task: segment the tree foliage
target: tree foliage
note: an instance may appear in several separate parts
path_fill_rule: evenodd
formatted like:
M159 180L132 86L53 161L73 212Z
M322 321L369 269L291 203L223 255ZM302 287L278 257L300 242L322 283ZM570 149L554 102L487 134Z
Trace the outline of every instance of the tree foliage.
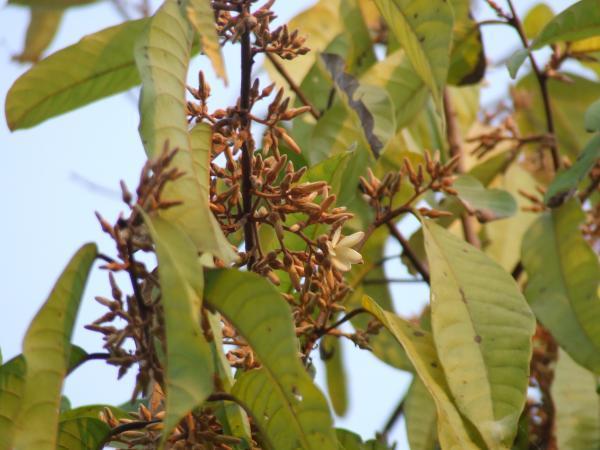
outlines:
M286 24L277 26L272 0L258 5L254 0L165 0L156 11L83 37L79 42L42 58L66 9L88 5L91 0L10 0L9 4L30 9L31 19L19 61L33 64L11 87L5 100L6 121L12 130L27 128L140 84L140 136L148 157L134 194L122 183L125 212L114 223L98 215L100 227L116 244L113 257L87 243L74 255L26 332L22 354L0 365L0 450L76 450L106 448L330 450L392 449L388 431L403 414L411 450L595 449L600 447L598 380L600 373L600 134L600 10L596 0L580 0L558 13L542 2L520 18L511 1L483 1L486 17L476 22L469 0L320 0ZM368 442L349 430L335 429L333 413L344 415L348 405L346 374L351 370L339 349L344 338L414 377L394 416ZM138 374L129 405L97 405L73 409L62 395L64 379L92 358ZM524 45L507 62L512 77L529 60L511 91L511 103L481 108L478 93L488 68L481 28L499 24L515 31ZM90 354L70 342L86 281L96 259L108 273L112 298L96 297L107 313L85 327L101 335L105 352ZM210 87L200 71L197 86L186 86L190 61L198 52L226 82L222 45L233 45L240 50L239 100L213 111L209 108ZM428 284L430 303L417 318L395 314L390 287L398 280ZM399 280L384 269L386 241L394 239L402 246L401 260L414 278ZM327 393L314 383L316 348L327 372ZM260 60L275 83L265 86L252 74ZM421 225L411 236L404 236L401 222L411 214ZM131 286L119 287L115 274L126 273ZM542 64L541 48L552 53Z

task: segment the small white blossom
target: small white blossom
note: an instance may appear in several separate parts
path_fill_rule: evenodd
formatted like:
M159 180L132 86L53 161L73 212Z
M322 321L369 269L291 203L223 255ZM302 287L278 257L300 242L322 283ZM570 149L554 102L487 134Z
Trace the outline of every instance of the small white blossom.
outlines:
M327 242L328 250L334 267L343 272L349 271L352 264L361 264L363 261L361 254L352 248L356 245L361 242L364 237L364 232L360 231L344 237L341 236L341 228L338 228L335 232L331 240Z

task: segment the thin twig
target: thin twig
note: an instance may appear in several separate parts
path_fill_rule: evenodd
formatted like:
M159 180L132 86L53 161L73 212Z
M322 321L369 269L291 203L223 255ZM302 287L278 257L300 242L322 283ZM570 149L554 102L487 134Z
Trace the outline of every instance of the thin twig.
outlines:
M555 137L555 128L547 82L548 82L548 76L546 72L541 70L538 65L532 52L528 52L528 56L533 70L539 85L543 103L548 133ZM506 0L511 12L511 16L507 18L509 23L517 32L525 48L528 49L529 44L521 21L511 0ZM558 171L562 165L556 139L553 139L550 144L550 148L555 171Z
M240 98L241 120L242 128L246 130L248 135L244 140L242 146L242 190L243 212L245 217L244 230L244 243L246 253L250 255L248 267L251 268L254 261L253 253L255 248L255 240L254 223L252 219L252 185L251 181L252 171L252 148L247 144L250 137L250 120L248 116L250 108L251 77L253 61L250 38L250 31L247 27L241 38L241 77ZM244 16L249 13L249 3L245 2L243 6L243 10L240 14Z
M357 315L364 313L368 313L367 309L362 308L358 308L351 311L345 315L340 319L333 324L319 332L319 335L322 336L337 328L344 323L348 321Z
M310 112L313 117L318 120L320 118L321 114L314 106L306 96L299 86L295 83L282 64L270 53L266 51L266 56L276 69L281 76L285 79L289 86L292 90L297 96L304 105L310 107Z
M453 157L458 155L459 157L457 169L459 173L465 173L466 170L464 158L462 154L462 145L460 133L457 120L457 114L453 106L449 92L446 88L444 91L444 113L446 121L446 133L450 155ZM475 247L480 247L480 242L475 229L475 218L464 212L461 217L461 221L465 239Z
M387 226L389 230L391 235L399 242L403 249L403 251L406 256L411 262L424 281L429 284L430 282L430 277L429 270L425 264L420 260L410 245L407 239L405 238L394 224L390 222L387 222Z
M363 284L368 285L384 284L393 283L422 283L427 281L420 278L382 278L380 279L367 279L363 280Z
M386 439L389 433L399 418L403 415L403 411L405 402L405 398L403 398L397 406L394 411L390 417L387 421L383 429L382 434L383 438Z
M85 355L85 357L80 360L75 364L69 368L68 373L69 374L76 370L79 367L85 363L92 360L106 360L110 357L110 353L90 353Z

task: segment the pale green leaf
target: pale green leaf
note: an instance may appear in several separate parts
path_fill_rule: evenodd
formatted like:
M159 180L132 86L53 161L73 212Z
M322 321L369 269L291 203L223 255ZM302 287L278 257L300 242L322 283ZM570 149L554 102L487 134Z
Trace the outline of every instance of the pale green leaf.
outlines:
M325 336L321 341L319 349L324 365L326 373L327 389L331 403L335 412L339 416L344 416L348 409L348 390L346 372L344 365L342 350L339 338L331 336Z
M211 134L209 124L198 124L189 134L185 111L186 76L191 52L193 32L176 0L167 0L153 17L136 47L136 62L142 78L142 90L140 102L141 121L140 132L148 157L157 157L165 148L178 150L171 166L184 172L183 177L167 185L163 193L163 200L183 201L182 205L170 208L162 212L162 217L176 224L188 234L198 249L218 257L229 263L235 258L235 254L211 212L208 201L208 160L210 156Z
M398 50L375 64L366 72L360 78L361 83L372 85L384 88L388 93L393 104L396 121L396 128L399 129L411 122L424 105L428 96L427 88L421 79L415 72L410 63L403 50Z
M21 449L54 450L56 446L62 385L68 369L71 346L70 341L87 278L97 253L96 244L86 244L75 254L59 278L48 298L31 323L26 334L23 344L23 354L27 367L14 440L14 447Z
M516 77L520 68L528 57L529 55L529 49L519 49L512 54L508 60L506 64L510 75L512 79L516 79Z
M202 302L203 282L203 272L194 246L189 238L175 225L159 217L150 217L144 214L144 218L156 247L161 289L161 300L163 305L167 346L166 351L166 416L164 421L166 430L171 430L187 412L202 404L213 390L213 374L214 370L211 351L200 327L200 311Z
M444 0L375 0L377 5L389 28L404 49L415 70L423 80L430 90L437 105L441 105L443 88L446 81L450 62L450 52L452 43L453 17L452 7L448 1Z
M580 450L588 450L600 448L600 398L597 393L598 377L573 361L568 354L561 350L555 370L554 380L552 386L552 399L555 406L556 415L555 420L555 433L559 449Z
M13 58L21 62L37 62L51 43L60 25L63 14L63 10L58 8L32 7L30 10L30 19L26 35L24 48L22 52Z
M257 424L276 450L294 450L299 449L329 450L337 449L330 413L325 398L313 383L298 357L298 346L290 309L275 287L263 278L255 274L236 270L209 271L206 276L205 301L224 316L244 338L253 349L262 365L261 369L256 369L243 373L234 384L232 393L244 403L252 413Z
M572 166L562 172L558 173L548 188L544 197L545 203L552 207L558 207L571 197L577 190L578 185L581 183L600 158L600 134L598 134L592 138Z
M341 0L339 14L344 28L344 32L348 37L350 43L346 60L348 72L358 76L371 66L377 61L371 36L360 7L360 0Z
M531 39L537 37L544 28L554 17L554 11L545 3L538 3L528 11L523 20L523 28L527 37Z
M99 0L9 0L8 3L9 4L19 5L33 7L43 7L64 8L76 6L81 6L89 4L94 3Z
M591 138L585 128L584 117L592 99L600 98L600 83L591 80L572 73L565 73L572 81L568 83L553 79L548 79L548 91L550 96L558 146L562 154L569 156L574 161ZM523 136L547 133L547 127L542 99L539 93L536 77L530 74L519 81L514 94L517 123Z
M227 78L225 68L218 37L216 31L214 21L214 11L210 4L210 0L188 0L186 7L187 17L199 36L201 49L211 61L215 73L227 84Z
M597 0L580 0L563 11L555 17L545 26L531 45L531 48L537 49L550 44L561 41L575 41L595 36L600 35L600 11Z
M84 37L78 43L65 48L45 58L17 79L7 94L5 107L6 119L11 130L31 127L51 118L85 105L94 101L126 90L140 83L133 56L134 42L148 22L147 18L123 23Z
M517 212L517 203L511 194L504 190L498 189L486 189L479 180L470 175L462 175L457 178L453 184L453 188L458 192L458 197L468 209L473 210L480 222L487 222L512 216Z
M336 435L340 446L340 450L393 450L396 444L391 448L379 441L374 439L364 442L363 441L360 435L348 430L338 428L336 431Z
M490 449L506 449L514 440L520 415L525 403L532 346L531 339L535 329L535 319L513 278L495 262L480 251L432 221L423 220L425 244L431 275L431 319L435 345L450 389L459 409L477 428Z
M26 365L25 360L21 354L3 364L0 368L0 450L11 450L13 447L13 440L15 432L15 425L22 399L25 383Z
M437 409L438 419L444 426L444 432L450 435L453 441L459 443L462 450L475 450L481 448L475 432L461 415L456 407L445 378L443 370L435 348L432 335L428 332L419 328L413 324L391 313L381 309L373 299L366 296L362 298L363 306L377 318L393 335L402 345L415 368L416 372L434 400Z
M110 426L98 418L83 417L65 420L59 422L59 431L56 450L96 450L102 447L103 442L110 432Z
M591 104L586 112L584 117L585 125L586 130L590 132L600 132L600 99Z
M523 265L529 278L525 292L527 298L538 319L552 334L561 347L565 349L577 363L600 375L600 300L598 296L598 285L600 278L600 267L597 256L584 239L579 228L585 217L577 200L573 199L560 207L544 214L531 226L523 241L522 254Z
M436 418L436 407L430 394L423 383L419 378L415 377L407 393L404 406L404 414L406 422L407 435L411 450L436 450L437 421Z
M480 28L476 21L472 18L470 10L471 3L470 0L451 0L454 11L454 18L453 41L447 83L460 86L479 83L485 73L486 65L486 58Z

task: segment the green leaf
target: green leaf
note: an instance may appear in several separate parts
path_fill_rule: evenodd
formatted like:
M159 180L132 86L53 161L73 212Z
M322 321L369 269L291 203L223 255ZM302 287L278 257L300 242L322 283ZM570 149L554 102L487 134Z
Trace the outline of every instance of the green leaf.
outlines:
M453 41L447 83L460 86L479 83L485 74L486 64L486 58L479 25L471 16L469 0L452 0L451 2L453 7L455 20L453 34Z
M580 450L596 449L600 444L600 398L597 393L598 377L577 364L564 351L560 351L554 379L552 386L552 398L556 409L555 426L555 433L559 449Z
M5 111L8 127L12 130L32 127L46 120L90 103L94 101L126 90L138 84L139 80L133 57L134 42L148 22L147 18L123 23L84 37L78 43L65 48L47 57L20 76L10 89L6 98Z
M89 4L94 3L99 0L9 0L8 3L9 4L19 5L33 7L43 7L64 8L76 6L81 6Z
M435 345L450 389L459 409L477 428L490 449L501 449L510 446L516 434L519 418L525 404L532 347L531 339L535 329L535 319L513 278L496 263L483 253L430 220L423 220L425 244L431 275L431 319Z
M364 307L384 325L402 345L414 366L419 377L431 395L436 405L438 420L444 428L443 432L445 436L449 436L454 442L458 443L461 450L474 450L484 448L479 445L480 441L475 431L461 415L456 407L445 378L443 370L435 348L432 335L428 332L407 321L402 319L394 314L381 309L373 299L364 296L362 301Z
M600 11L597 0L580 0L563 11L551 20L542 30L532 44L530 48L537 49L550 44L561 41L575 41L599 35L600 33Z
M480 222L487 222L512 216L517 212L517 203L511 194L504 190L498 189L487 189L474 177L470 175L461 175L456 180L453 185L458 193L459 198L467 208L475 212L477 217Z
M200 313L202 301L203 283L202 268L193 245L189 238L175 225L159 217L150 217L144 213L144 218L156 247L165 323L167 347L166 352L167 367L166 372L166 405L165 430L170 431L186 413L202 404L213 390L213 376L214 370L211 351L200 327Z
M338 428L336 430L336 434L340 446L340 450L391 450L388 446L383 443L376 440L371 440L364 442L361 437L357 434L348 430ZM395 448L395 444L391 449Z
M551 207L558 207L575 194L577 190L578 185L582 182L600 158L600 134L597 134L588 144L571 167L559 173L552 182L548 188L544 198L546 204Z
M527 37L530 38L535 38L554 17L554 12L546 3L539 3L528 11L523 21L523 28Z
M185 111L185 83L191 51L193 32L176 0L167 0L152 18L147 29L136 46L136 62L142 78L142 89L140 103L140 133L149 158L156 157L167 147L178 151L171 165L185 172L182 177L166 186L163 195L164 200L183 201L182 205L175 206L162 212L161 216L176 224L188 234L198 249L218 257L229 263L235 258L235 254L211 212L208 203L208 160L210 156L211 136L210 126L199 123L189 134Z
M32 7L30 10L30 19L25 39L25 45L23 50L20 54L13 57L20 62L37 62L43 53L51 43L59 27L63 14L63 10L56 8Z
M600 35L600 9L596 0L580 0L563 11L547 23L539 33L536 38L530 45L528 49L523 49L516 52L509 60L507 64L512 78L515 78L518 70L526 58L528 52L558 42L569 42L581 40ZM547 19L548 11L543 13L543 20Z
M556 136L561 153L575 160L590 139L590 135L586 130L584 124L584 117L591 99L600 98L600 83L582 77L572 73L565 73L573 82L567 83L553 79L548 80L548 90L551 100L556 132ZM547 133L543 102L537 91L538 87L536 77L530 74L519 81L516 87L514 95L517 123L523 136ZM532 146L528 148L536 148Z
M264 435L276 450L314 449L324 450L337 449L330 413L324 396L316 387L297 356L298 348L291 311L275 287L263 278L255 274L236 270L217 270L206 273L205 301L224 316L253 348L263 367L243 373L234 384L232 393L247 406Z
M218 37L215 27L214 20L214 11L211 6L210 0L189 0L186 6L187 18L194 28L199 37L201 49L209 59L217 75L227 84L227 77Z
M584 119L585 123L585 127L588 132L600 132L600 99L598 99L588 108L585 114Z
M0 450L11 450L13 447L13 440L15 432L15 425L22 399L25 383L26 365L25 360L21 354L0 366Z
M523 264L529 278L525 292L527 298L538 319L549 330L560 345L577 363L600 375L600 302L597 291L600 278L600 267L597 256L584 239L579 228L585 218L578 201L573 199L559 208L543 214L531 227L523 240L522 255Z
M395 123L392 103L385 90L374 86L360 84L357 79L345 72L345 64L343 58L334 54L322 54L321 58L328 72L341 95L344 105L356 115L356 122L361 128L371 151L375 157L379 156L380 151L392 135L396 127Z
M54 450L57 442L58 418L63 380L67 373L71 346L70 341L86 281L97 253L96 244L86 244L75 254L59 278L48 298L31 323L25 337L23 344L23 354L27 367L20 409L18 415L14 446L21 449Z
M417 114L423 107L428 97L428 92L426 86L414 70L403 50L398 50L375 64L366 72L360 78L361 83L372 85L384 88L388 93L393 104L396 121L396 129L402 128L412 121Z
M377 5L389 28L404 49L415 70L419 75L432 93L436 105L441 105L443 88L446 81L450 62L450 51L452 42L453 18L452 6L445 0L374 0Z
M404 414L406 422L407 435L411 450L436 450L437 423L436 416L436 407L431 396L423 383L419 378L415 377L406 396L404 407Z
M101 447L105 439L110 434L110 429L109 425L97 418L83 417L65 420L60 422L59 427L58 440L56 450L97 450Z
M320 349L321 358L324 362L326 374L327 388L330 400L334 410L338 416L344 416L348 409L348 391L346 373L343 361L342 349L338 337L326 336L321 340Z

